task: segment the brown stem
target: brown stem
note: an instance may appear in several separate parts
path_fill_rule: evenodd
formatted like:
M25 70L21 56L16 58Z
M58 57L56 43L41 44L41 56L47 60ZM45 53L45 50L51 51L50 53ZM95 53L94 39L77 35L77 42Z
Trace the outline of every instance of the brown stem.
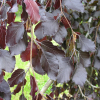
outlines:
M49 79L40 92L42 94L44 94L48 88L53 82L53 80Z
M33 28L31 24L31 42L30 55L30 66L32 70L33 74L36 84L36 85L38 89L38 92L39 90L36 79L34 71L32 65L32 52L33 40Z

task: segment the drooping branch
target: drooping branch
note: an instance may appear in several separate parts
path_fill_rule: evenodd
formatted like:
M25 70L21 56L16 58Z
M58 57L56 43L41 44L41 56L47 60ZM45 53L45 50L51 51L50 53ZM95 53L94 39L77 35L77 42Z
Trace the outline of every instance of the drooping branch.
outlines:
M89 98L83 94L81 87L78 85L80 92L82 96L83 97L88 99L89 100Z
M41 89L40 93L43 94L45 93L48 88L53 82L53 80L49 79L42 89Z
M100 89L100 87L95 86L91 84L87 79L86 81L93 89L97 88L95 89Z

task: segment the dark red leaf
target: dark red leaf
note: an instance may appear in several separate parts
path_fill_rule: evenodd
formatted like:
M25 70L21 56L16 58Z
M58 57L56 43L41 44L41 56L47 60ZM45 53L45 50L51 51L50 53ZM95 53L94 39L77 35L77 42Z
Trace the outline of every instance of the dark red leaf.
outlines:
M75 82L75 84L82 86L83 86L87 78L87 74L86 70L81 63L79 64L78 65L74 75L72 79L73 82Z
M10 88L8 84L4 79L0 84L0 96L5 100L11 100L11 95Z
M38 90L36 83L36 82L33 76L30 76L30 80L31 90L30 95L32 96L33 100L35 99L35 94Z
M63 61L60 62L61 64L59 64L59 71L57 76L57 81L58 83L67 83L70 79L73 70L73 65L72 65L72 62L70 61L70 58L68 57L67 58L62 58L61 60ZM61 64L62 64L62 65ZM61 66L60 65L61 65Z
M39 38L39 40L42 39L44 37L45 37L43 33L42 34L42 29L43 31L41 24L43 23L41 22L37 24L35 28L35 34L38 40Z
M21 5L23 0L17 0L17 3Z
M56 78L59 83L68 82L66 81L70 80L70 76L72 71L72 65L70 64L70 60L67 58L65 58L65 53L61 50L59 50L56 46L52 46L54 45L50 42L48 41L43 41L41 44L42 55L40 61L45 72L47 72L48 75L52 80L56 80ZM63 77L66 76L68 77Z
M8 84L9 82L10 87L14 87L13 86L18 84L22 82L23 82L23 81L25 77L25 71L22 69L18 69L16 70L15 70L11 76L12 77L8 79Z
M30 51L31 43L29 42L27 47L25 51L21 53L20 58L21 56L22 61L26 61L30 60ZM32 50L32 57L35 57L37 55L38 51L38 49L35 43L33 43Z
M69 27L70 21L68 19L66 20L66 18L65 17L61 17L61 21L65 27L66 29L70 27L70 25ZM69 22L69 24L67 23ZM68 22L67 21L68 20Z
M21 95L19 99L20 100L27 100L24 95L25 94L21 94Z
M89 67L90 63L91 65L90 56L88 52L84 52L80 51L80 63L85 67Z
M42 100L42 96L39 92L38 97L36 95L34 99L31 100Z
M12 57L8 51L0 49L0 73L3 69L4 70L7 72L12 72L15 66L15 57Z
M0 84L0 92L9 93L10 93L10 88L8 84L4 79Z
M81 1L82 0L77 0L77 2L74 0L62 0L62 5L64 5L70 9L78 11L83 13L84 11L84 6Z
M52 92L48 95L46 95L46 96L48 100L52 100L54 96L54 93Z
M54 93L52 92L48 95L53 98L54 97Z
M36 2L32 0L24 0L24 1L26 5L26 10L27 12L30 16L31 21L34 25L35 24L40 20L39 10L38 6Z
M60 26L57 32L54 33L56 33L53 38L56 42L60 44L63 43L63 42L67 35L67 31L66 31L65 27L62 26L61 28Z
M55 9L58 9L60 6L60 0L56 0L54 6ZM61 1L62 3L62 0Z
M40 60L41 54L38 53L38 55L32 58L32 66L34 67L34 71L39 74L44 75L45 73L40 63Z
M99 70L100 68L100 61L98 57L95 57L94 67Z
M95 45L93 41L91 41L91 39L86 38L82 33L79 37L79 44L78 45L80 49L84 52L90 52L88 51L94 52L95 50Z
M8 26L7 30L6 41L7 46L9 46L9 47L13 46L19 42L23 37L24 33L24 26L22 22L13 22Z
M19 43L11 47L9 47L10 52L12 56L20 54L24 51L25 51L26 47L26 45L23 39L19 41Z
M16 16L15 13L7 13L8 17L7 19L7 23L10 24L12 22L14 22Z
M28 13L26 12L26 8L25 3L22 3L22 7L23 11L21 15L21 19L25 21L26 21L28 17Z
M0 83L3 81L4 77L3 73L4 74L3 70L2 73L0 75Z
M57 21L53 18L49 18L45 21L41 22L38 24L37 25L35 30L35 34L39 40L40 39L41 39L46 36L53 36L57 33L59 29L59 25Z
M14 95L20 91L21 90L21 86L24 86L26 83L26 79L24 79L24 81L18 84L16 88L14 89L13 93Z
M48 39L47 38L46 35L44 38L40 39L41 40L35 39L40 42L41 42Z
M6 33L6 27L4 26L0 26L0 48L5 49L6 45L5 41Z
M3 5L0 11L0 20L4 20L3 21L7 19L7 12L9 11L10 7L9 5Z

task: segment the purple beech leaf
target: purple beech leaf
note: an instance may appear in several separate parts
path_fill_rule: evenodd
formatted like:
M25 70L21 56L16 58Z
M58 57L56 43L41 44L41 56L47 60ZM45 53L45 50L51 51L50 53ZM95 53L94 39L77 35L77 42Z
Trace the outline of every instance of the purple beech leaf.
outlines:
M53 18L47 18L47 20L42 22L43 31L42 29L42 31L45 36L51 36L55 35L56 32L58 32L59 26L58 22Z
M4 26L0 26L0 48L5 49L6 45L5 41L6 37L6 27Z
M15 13L7 13L8 17L7 19L7 23L10 24L12 22L14 22L16 16Z
M83 86L87 78L87 74L86 70L81 63L79 64L78 65L76 69L75 73L72 79L73 82L75 82L75 84L82 86Z
M6 41L6 45L9 47L13 46L19 42L23 37L24 33L24 25L23 24L25 23L19 22L13 22L8 26L7 30Z
M63 43L63 42L67 35L67 32L64 26L60 27L59 28L59 29L56 33L53 38L56 42L60 44Z
M95 57L94 67L99 70L100 68L100 61L98 57Z
M97 43L99 43L100 45L100 35L98 33L97 35L97 40L96 38Z
M20 56L23 62L30 60L30 54L31 42L29 42L27 47L25 51L22 52ZM35 57L37 55L38 51L37 45L34 43L33 42L32 51L32 57Z
M56 20L55 21L53 17L52 19L48 19L47 21L39 22L41 23L37 24L35 31L35 35L36 35L38 39L41 39L46 36L53 36L58 32L59 26L59 25Z
M58 72L59 66L59 60L61 59L57 59L61 57L62 59L62 55L64 58L64 53L61 49L60 51L56 46L52 46L54 45L50 42L48 41L43 41L41 45L42 49L42 53L40 61L41 64L43 69L44 69L45 73L46 71L47 73L50 78L50 79L55 80L56 80Z
M10 88L8 84L4 79L0 84L0 97L2 95L4 97L1 97L5 100L11 100L11 95Z
M45 72L42 67L40 63L40 55L38 55L32 58L32 66L34 67L34 71L39 74L44 75L45 73Z
M85 37L85 36L81 34L79 37L79 44L80 48L83 52L87 52L92 51L90 52L95 52L95 45L93 41L90 41L92 40Z
M3 21L7 19L7 12L9 11L10 7L10 6L6 4L7 5L3 5L0 11L0 20L4 20Z
M100 11L95 11L94 15L92 16L98 18L100 15Z
M22 3L22 7L23 11L21 15L21 19L24 21L27 21L28 17L28 13L26 12L26 8L25 3Z
M9 47L10 52L12 56L20 54L24 51L25 51L26 47L26 45L23 39L19 41L19 43L11 47Z
M3 100L11 100L11 93L8 93L0 92L0 96L4 99ZM0 99L1 100L3 99Z
M4 78L4 72L2 70L2 73L0 75L0 84L3 80Z
M38 96L36 95L34 99L31 100L42 100L42 96L39 92Z
M100 45L97 50L97 55L100 59Z
M17 0L17 2L20 6L21 5L23 0Z
M10 88L8 84L4 79L0 84L0 92L9 93L10 93Z
M54 13L42 12L44 14L40 14L41 16L41 22L37 24L37 26L35 28L35 34L39 40L40 39L41 39L46 36L55 36L58 31L62 31L61 30L59 27L59 22L58 24L57 20L54 19L54 15L55 16L59 15L59 10L55 10L57 11L52 12ZM63 33L65 31L64 29ZM42 11L44 11L43 9ZM41 9L42 9L42 8L41 7Z
M35 34L36 36L39 40L43 38L44 37L45 37L43 30L42 23L43 22L41 22L37 24L35 28Z
M12 77L8 79L8 84L9 82L10 87L14 87L13 86L18 84L22 82L24 80L25 76L25 71L22 69L19 69L15 70L11 76Z
M73 68L72 62L71 62L69 57L65 58L62 58L59 63L60 63L59 68L60 66L59 71L57 77L57 82L60 83L67 83L70 79L71 74L73 70L72 68Z
M24 79L23 82L19 83L16 87L13 92L14 95L16 95L16 93L20 92L22 85L23 87L26 83L26 79Z
M84 6L81 1L82 0L76 0L78 1L74 0L62 0L62 4L69 8L70 9L78 11L78 12L82 12L83 14L84 10Z
M39 6L39 12L40 18L41 20L43 16L43 19L45 17L46 19L46 14L45 16L46 11L44 6Z
M48 76L50 77L50 79L52 79L52 80L56 80L57 77L57 74L58 74L58 65L56 64L58 62L52 63L50 64L50 62L46 56L44 56L44 54L41 55L41 59L40 59L41 64L44 71L48 74ZM53 55L53 54L52 55ZM51 59L52 60L52 59ZM53 62L53 61L52 62ZM54 65L54 66L53 66Z
M38 90L36 83L36 82L33 76L30 75L30 80L31 90L30 95L31 95L33 99L32 100L36 99L35 98L35 94Z
M8 51L0 49L0 74L2 70L5 70L7 72L12 72L15 66L15 57L12 57Z
M47 71L48 76L53 80L54 80L58 79L56 80L60 83L67 82L69 79L69 77L71 74L72 69L70 64L68 62L66 57L65 59L65 53L61 50L59 49L50 42L48 41L43 41L41 44L42 55L40 61L42 65L42 69L43 68L46 73ZM69 72L67 74L66 71L64 71L65 68L68 69ZM65 75L69 76L67 77L65 79L64 75ZM63 76L64 78L62 78Z
M26 6L26 10L27 12L30 16L31 21L34 25L35 24L40 20L39 9L39 8L36 2L32 0L24 0L24 2Z
M90 56L88 52L84 52L80 51L80 63L85 67L89 67L90 63L91 65Z

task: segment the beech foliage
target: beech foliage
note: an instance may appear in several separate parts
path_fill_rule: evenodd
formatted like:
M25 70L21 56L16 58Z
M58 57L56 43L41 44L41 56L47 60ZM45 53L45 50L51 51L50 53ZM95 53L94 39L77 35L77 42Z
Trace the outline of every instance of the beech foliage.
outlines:
M33 71L33 75L34 76L30 75L30 82L27 82L31 85L30 95L32 96L32 100L63 100L66 98L68 100L78 100L86 98L89 100L100 100L100 1L98 0L0 0L0 100L11 100L12 95L14 95L20 91L25 85L27 81L25 77L27 73L30 69ZM34 71L39 74L43 75L47 74L49 78L53 81L51 92L50 94L46 94L46 96L39 91L36 79L34 75ZM29 65L27 69L23 68L24 69L15 69L15 65L16 61L15 56L20 55L21 60L24 62L29 61ZM15 22L16 14L18 10L18 5L22 6L21 21ZM12 73L11 77L6 82L4 79L5 72ZM23 91L18 100L27 100L24 93ZM11 94L10 87L14 86L15 84L16 87ZM7 46L10 50L4 50ZM66 90L68 90L70 94L66 94ZM53 40L57 44L55 46ZM35 34L36 38L32 35ZM33 29L33 25L36 27ZM58 85L60 82L60 86Z

